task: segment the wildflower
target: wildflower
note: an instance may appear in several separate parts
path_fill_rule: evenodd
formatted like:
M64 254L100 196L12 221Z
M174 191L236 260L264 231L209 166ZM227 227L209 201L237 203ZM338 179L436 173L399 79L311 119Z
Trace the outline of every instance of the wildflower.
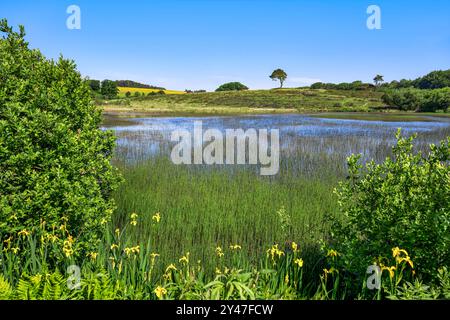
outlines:
M381 269L382 271L387 270L389 273L389 275L391 279L394 278L395 273L393 272L396 270L396 266L386 267L387 266L382 266Z
M154 258L161 256L157 253L152 253L149 255L153 258L151 259L156 259Z
M106 224L108 221L106 218L102 218L101 222L99 223L102 225Z
M233 250L239 250L243 248L239 245L237 244L236 244L234 245L230 245L230 249Z
M96 260L98 255L99 254L95 252L91 252L88 254L89 256L92 260Z
M8 239L4 240L4 243L9 246L12 240L13 240L12 236L11 235Z
M327 257L337 257L339 255L338 252L332 249L330 249L329 251L328 249Z
M129 223L133 226L136 226L137 224L137 220L133 220Z
M19 237L20 236L24 236L25 237L30 235L31 233L25 229L21 230L23 231L18 232Z
M164 287L158 286L154 291L154 292L158 298L158 299L162 299L164 295L168 294L167 293L167 291Z
M115 248L119 248L120 247L116 244L112 244L110 248L112 250L117 249Z
M53 244L57 239L58 241L58 237L56 235L52 234L46 234L47 240L52 242Z
M224 256L224 254L222 248L219 246L215 249L216 255L220 258Z
M140 246L138 245L139 246L132 247L128 247L124 249L124 251L128 257L129 256L132 254L138 254L140 251Z
M138 218L138 214L134 213L133 212L130 216L132 220L136 220Z
M115 229L115 233L118 237L120 234L120 229L118 228Z
M221 275L219 274L223 274L222 273L220 269L216 267L215 272L215 273Z
M171 264L166 268L165 272L167 273L171 271L177 271L177 269L175 265L173 264Z
M114 269L116 264L115 263L115 258L111 256L110 255L109 260L111 260L111 264L113 269Z
M285 284L287 285L289 282L289 276L290 275L286 274L285 279Z
M156 222L157 223L159 223L161 218L160 213L158 212L152 216L152 220Z
M401 254L402 253L406 255L407 257L408 255L407 251L399 248L400 247L394 247L396 248L392 248L392 254L394 258L399 257Z
M11 251L15 254L17 254L19 250L19 248L17 247L13 247L15 248L11 248Z
M284 252L282 250L278 249L278 244L276 244L271 247L271 248L267 250L267 255L270 256L273 261L274 261L275 257L277 257L279 258L284 255Z
M299 251L298 250L298 246L296 242L292 242L291 245L292 250L295 252Z
M189 264L189 254L191 253L187 252L186 255L179 259L179 262L182 263Z
M413 263L409 256L401 258L400 258L397 260L398 264L403 263L401 262L405 262L409 264L411 268L415 268L414 267Z
M297 258L296 260L295 258L294 264L298 265L299 268L302 268L303 267L303 263L304 263L302 259L301 258Z

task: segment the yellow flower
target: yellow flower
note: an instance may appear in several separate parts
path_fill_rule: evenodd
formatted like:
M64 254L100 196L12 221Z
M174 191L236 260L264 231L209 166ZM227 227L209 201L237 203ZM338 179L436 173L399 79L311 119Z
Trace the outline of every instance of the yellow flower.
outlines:
M288 284L289 282L289 278L288 274L286 274L285 279L285 284Z
M190 253L188 251L185 256L181 257L179 260L180 263L183 263L188 264L189 262L189 257Z
M132 254L138 254L140 251L140 246L138 245L139 246L132 247L128 247L124 249L124 251L128 257L129 256Z
M400 258L397 260L398 264L402 263L403 261L409 264L411 268L415 268L414 267L413 263L409 256L401 258Z
M98 255L99 254L95 252L91 252L88 254L89 256L92 260L96 260Z
M224 256L224 254L222 248L219 246L215 249L216 255L220 258Z
M133 226L136 226L137 224L137 220L133 220L129 223Z
M391 279L393 278L395 274L394 272L396 269L396 267L394 266L389 267L383 266L381 267L382 271L387 270L389 273L389 275Z
M158 298L158 299L162 299L164 295L168 294L167 293L167 291L164 287L158 286L154 291L154 292Z
M4 243L9 246L12 240L13 240L12 236L11 235L8 239L4 240Z
M158 212L152 216L152 220L156 222L157 223L159 223L161 219L160 213Z
M118 237L120 234L120 229L118 228L115 229L115 233Z
M154 258L161 256L157 253L152 253L149 255L153 258L151 259L156 259Z
M131 217L132 220L136 220L138 218L138 214L134 213L132 213L130 217Z
M165 272L167 273L171 271L177 271L177 269L175 265L173 264L171 264L166 268Z
M275 257L277 257L279 258L284 255L284 252L282 250L278 249L278 244L276 244L271 247L271 248L267 250L267 255L270 256L273 261L274 261Z
M30 232L24 229L25 230L23 230L19 232L18 233L19 236L29 236L30 234Z
M106 223L109 221L107 219L103 218L102 217L101 223L100 221L101 225L107 224Z
M294 262L297 266L298 265L299 268L302 268L303 267L303 263L304 263L302 259L301 258L297 258L297 260L296 258Z
M332 249L330 249L329 251L328 249L327 257L336 257L340 254L338 252Z
M296 252L298 251L298 246L296 242L292 242L291 245L293 251Z
M120 247L116 244L112 244L110 248L112 250L117 249L115 248L119 248Z
M17 247L13 247L15 248L11 248L11 251L15 254L17 254L19 250L19 248Z
M243 248L239 245L237 244L236 244L234 245L230 245L230 249L233 250L239 250Z
M396 248L392 248L392 254L394 258L399 257L401 253L405 254L407 257L408 255L407 251L399 248L400 247L394 247Z

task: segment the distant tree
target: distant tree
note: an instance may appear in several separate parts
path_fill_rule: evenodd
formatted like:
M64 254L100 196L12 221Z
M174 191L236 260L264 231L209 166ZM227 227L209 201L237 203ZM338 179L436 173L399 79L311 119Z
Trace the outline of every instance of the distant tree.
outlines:
M237 91L248 90L248 87L239 82L231 82L221 85L220 87L216 89L216 92L225 91Z
M287 79L287 74L284 70L280 69L275 69L270 76L270 78L274 81L280 81L280 88L284 87L283 86L284 81Z
M376 86L379 86L384 80L384 79L383 75L381 75L377 74L374 78L373 80Z
M139 97L141 95L140 92L136 91L135 93L134 91L134 96L137 97Z
M101 87L100 82L99 80L88 80L88 83L91 89L92 90L96 92L99 92Z
M119 91L117 86L115 82L110 80L103 80L101 84L101 93L105 98L112 99L117 97Z
M128 99L131 95L131 92L129 91L128 90L125 94L125 95Z
M446 87L450 87L450 70L443 71L439 70L440 71L434 71L422 77L417 79L414 81L414 85L416 88L423 89L437 89Z
M160 90L159 89L158 94L162 95L165 95L166 94L164 90Z

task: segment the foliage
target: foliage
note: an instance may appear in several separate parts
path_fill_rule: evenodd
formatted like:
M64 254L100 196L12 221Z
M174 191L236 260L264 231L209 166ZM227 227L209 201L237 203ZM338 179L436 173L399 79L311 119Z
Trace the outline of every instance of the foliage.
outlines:
M447 111L450 106L450 88L430 90L424 90L409 88L405 89L391 90L386 91L382 98L384 102L388 105L405 111L410 110L420 112L434 112L440 110Z
M145 88L149 89L166 90L166 89L162 87L144 84L135 81L129 80L116 80L115 82L117 86L117 87L136 88Z
M423 77L419 78L414 81L414 85L416 88L423 89L437 89L441 88L450 87L450 69L444 71L440 70L431 72Z
M119 92L118 86L117 85L114 81L105 79L101 83L101 94L107 99L111 99L116 98Z
M373 80L376 86L378 86L384 81L384 77L381 75L377 74L374 78Z
M351 83L341 83L337 84L331 83L325 83L319 82L315 83L310 86L311 89L316 89L337 90L369 90L374 88L374 84L364 83L361 81L355 81Z
M22 26L19 33L15 32L7 24L6 20L0 20L0 31L4 34L0 41L0 204L0 238L2 242L19 231L28 232L39 227L49 231L59 228L61 233L68 234L82 247L88 247L95 244L99 240L101 225L109 219L114 207L111 194L117 185L117 174L109 162L115 140L111 133L99 129L101 114L91 102L91 93L89 87L76 70L73 62L62 58L57 61L48 60L37 50L30 50L24 39L25 34Z
M269 77L274 81L278 80L280 83L280 88L284 87L283 86L283 84L287 78L287 74L284 70L280 69L275 69Z
M92 91L93 90L95 92L99 92L101 88L101 85L99 80L89 80L87 81Z
M228 82L230 83L226 83L220 86L216 89L216 92L225 91L237 91L248 90L248 87L239 82Z
M386 255L394 245L407 249L422 275L429 279L436 277L436 270L441 266L450 265L450 186L449 182L450 138L438 145L431 145L429 154L425 156L413 151L413 137L402 138L399 130L397 135L398 143L393 149L394 158L387 158L382 164L376 164L373 160L367 163L364 170L359 162L360 156L354 155L348 158L349 176L347 182L342 182L336 192L343 215L342 220L337 220L334 229L334 244L348 259L345 263L346 268L355 272L368 265L379 254Z

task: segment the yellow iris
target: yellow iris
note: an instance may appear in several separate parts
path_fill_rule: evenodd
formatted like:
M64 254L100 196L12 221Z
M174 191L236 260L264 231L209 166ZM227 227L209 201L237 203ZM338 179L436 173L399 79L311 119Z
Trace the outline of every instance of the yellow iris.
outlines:
M301 258L297 258L297 260L296 258L294 262L297 266L298 265L299 268L302 268L304 263L302 259Z
M158 286L154 291L154 292L158 298L158 299L162 299L164 295L168 294L167 293L167 291L164 287Z
M159 223L161 219L160 213L158 211L156 214L152 216L152 220L156 222L157 223Z

